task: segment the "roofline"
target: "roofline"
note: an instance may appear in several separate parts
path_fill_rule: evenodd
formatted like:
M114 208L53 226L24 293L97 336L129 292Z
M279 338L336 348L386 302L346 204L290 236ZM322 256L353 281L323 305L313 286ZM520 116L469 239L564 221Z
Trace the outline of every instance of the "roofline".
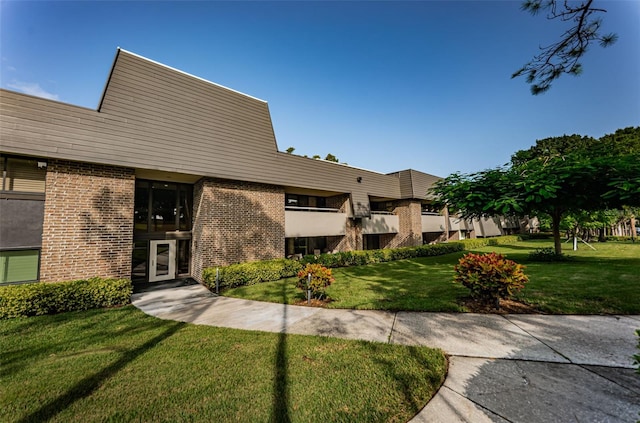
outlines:
M188 76L223 89L230 91L263 103L269 103L266 101L261 99L247 94L213 82L197 76L193 75L189 73L153 60L140 55L118 47L118 53L121 51L146 61L165 68L178 73ZM116 60L118 56L116 53ZM115 66L115 60L114 63Z
M345 163L339 162L335 162L327 160L320 158L316 158L300 155L278 150L276 153L281 154L285 156L289 156L296 157L303 159L311 160L315 162L322 162L327 163L333 165L338 165L349 168L362 171L384 176L390 176L393 174L386 174L381 172L360 167Z
M116 53L112 62L112 65L110 69L109 74L105 82L97 109L96 109L99 113L101 109L105 98L106 92L108 87L115 68L116 63L120 53L121 49L118 47L116 51Z

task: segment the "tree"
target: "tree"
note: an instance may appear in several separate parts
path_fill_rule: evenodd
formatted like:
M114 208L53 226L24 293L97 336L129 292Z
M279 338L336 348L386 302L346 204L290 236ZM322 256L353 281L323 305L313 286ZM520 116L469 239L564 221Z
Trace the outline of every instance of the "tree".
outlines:
M295 148L294 147L290 147L285 150L288 154L292 154L295 150Z
M324 160L338 163L340 161L337 158L337 157L330 153L328 153L325 158Z
M455 173L437 182L431 191L436 197L439 204L459 213L464 218L504 215L532 215L544 213L550 216L556 254L561 254L560 226L562 218L568 213L614 209L620 209L624 206L640 206L640 149L636 150L636 146L640 146L640 128L631 128L625 137L605 136L599 140L575 135L541 140L528 150L519 151L513 154L510 167L491 169L471 174Z
M582 66L579 61L587 51L590 44L597 41L603 48L612 45L617 39L617 35L613 33L602 35L600 31L602 21L597 14L606 13L605 9L593 7L593 0L583 0L578 3L566 1L561 6L557 0L524 0L521 8L535 16L542 11L547 11L547 19L558 19L564 22L573 22L572 26L563 33L559 41L548 46L539 48L543 51L513 74L512 78L526 75L526 82L530 84L532 94L537 95L545 92L551 87L551 83L565 73L576 76L582 74Z

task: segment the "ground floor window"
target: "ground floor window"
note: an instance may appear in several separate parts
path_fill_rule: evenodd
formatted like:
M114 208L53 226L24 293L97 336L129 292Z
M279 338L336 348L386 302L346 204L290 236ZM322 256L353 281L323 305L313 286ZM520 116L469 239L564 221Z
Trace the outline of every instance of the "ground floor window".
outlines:
M0 283L11 283L37 281L38 277L40 250L35 249L29 250L18 250L0 251Z
M366 250L376 250L381 248L381 243L380 241L381 235L377 234L368 234L363 236L363 249Z
M312 254L318 254L327 252L327 237L299 237L295 238L286 238L285 242L286 248L286 257L299 254L303 255Z

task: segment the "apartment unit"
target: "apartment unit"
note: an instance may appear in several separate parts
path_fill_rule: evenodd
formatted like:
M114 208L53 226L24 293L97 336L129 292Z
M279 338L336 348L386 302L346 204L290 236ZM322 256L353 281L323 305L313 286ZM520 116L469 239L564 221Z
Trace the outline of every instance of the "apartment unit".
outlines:
M0 195L0 283L71 280L96 276L130 278L135 282L151 282L188 276L200 281L203 268L239 262L321 252L413 246L428 242L477 236L493 236L519 227L517 223L494 220L466 222L431 208L427 190L438 177L413 170L383 174L336 163L302 157L278 151L267 103L126 51L118 50L98 108L89 109L0 89L0 165L3 173Z

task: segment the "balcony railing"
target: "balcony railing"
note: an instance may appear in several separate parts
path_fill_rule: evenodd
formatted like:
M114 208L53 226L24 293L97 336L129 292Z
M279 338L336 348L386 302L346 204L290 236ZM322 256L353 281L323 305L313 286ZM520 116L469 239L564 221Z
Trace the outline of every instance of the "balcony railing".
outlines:
M376 212L372 211L370 217L366 217L362 219L362 234L381 234L398 233L400 225L399 224L399 216L389 212Z
M421 218L422 228L422 232L445 232L445 217L437 214L429 214L425 215L424 212Z
M294 207L289 206L285 208L285 237L305 237L328 236L340 236L346 234L347 213L340 213L338 209L317 208L303 207Z

